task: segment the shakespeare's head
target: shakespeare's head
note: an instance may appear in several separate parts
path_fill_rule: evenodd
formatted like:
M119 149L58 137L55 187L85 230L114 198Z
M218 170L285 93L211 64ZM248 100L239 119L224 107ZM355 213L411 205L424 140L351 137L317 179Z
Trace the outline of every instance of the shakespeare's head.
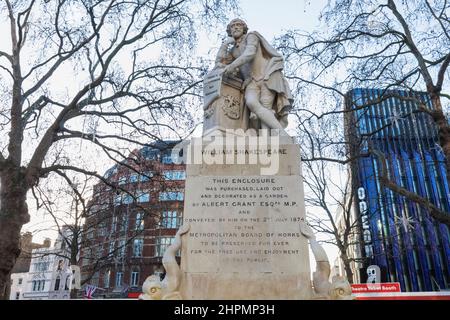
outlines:
M236 19L231 20L229 24L227 26L227 32L228 36L232 37L232 32L231 28L236 25L238 25L242 27L243 29L243 34L246 34L248 30L248 27L245 21L241 20L243 19L236 18Z

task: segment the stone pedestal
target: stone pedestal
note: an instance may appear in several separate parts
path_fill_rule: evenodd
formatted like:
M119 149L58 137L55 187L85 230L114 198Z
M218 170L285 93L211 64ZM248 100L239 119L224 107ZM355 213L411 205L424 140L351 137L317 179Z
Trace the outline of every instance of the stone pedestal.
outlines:
M222 154L224 162L232 156L245 155L245 163L237 164L206 164L205 162L187 165L187 174L185 192L184 224L190 224L190 230L183 238L181 265L182 276L180 292L184 299L310 299L312 295L307 239L300 233L299 223L305 217L303 184L301 176L299 146L293 143L290 138L277 146L246 145L245 148L217 146L214 151L203 149L203 156L216 151L216 156ZM250 157L270 156L271 161L279 161L278 172L274 175L262 175L267 164L255 163L249 165Z

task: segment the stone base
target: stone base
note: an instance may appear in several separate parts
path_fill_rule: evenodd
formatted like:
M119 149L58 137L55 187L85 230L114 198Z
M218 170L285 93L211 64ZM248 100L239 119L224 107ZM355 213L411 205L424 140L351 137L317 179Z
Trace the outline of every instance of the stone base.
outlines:
M287 300L291 299L298 300L302 299L307 300L312 299L312 293L310 285L310 274L294 275L286 275L274 273L191 273L183 273L182 284L183 282L182 294L183 298L187 300L277 300Z
M184 299L312 299L312 292L307 239L300 232L299 226L305 215L303 187L300 168L299 146L293 143L285 137L280 145L248 145L244 148L217 145L213 148L216 155L223 153L225 162L226 156L244 154L247 162L238 164L222 163L207 164L206 159L201 163L187 165L187 174L185 191L184 224L190 224L189 232L183 236L182 246L180 291ZM268 155L270 162L279 161L275 174L265 175ZM252 162L251 156L266 157L263 162ZM202 149L206 155L212 148Z

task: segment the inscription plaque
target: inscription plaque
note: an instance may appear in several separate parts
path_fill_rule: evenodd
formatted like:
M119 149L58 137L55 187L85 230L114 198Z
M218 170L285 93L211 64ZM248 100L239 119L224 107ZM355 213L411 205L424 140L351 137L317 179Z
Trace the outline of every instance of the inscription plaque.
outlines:
M279 164L276 174L262 175L261 170L268 164L208 164L204 162L200 164L188 164L185 190L184 223L190 225L190 229L183 239L181 263L182 278L180 291L185 299L309 299L312 294L309 262L308 241L300 232L300 222L305 216L303 188L300 165L299 146L293 143L284 143L279 145L276 153ZM246 154L274 153L274 149L249 145L245 149ZM219 146L215 154L222 153ZM234 154L227 149L225 155Z
M272 177L250 176L243 178L238 176L219 178L211 177L193 177L189 182L196 186L190 194L190 200L184 208L192 213L183 221L191 225L189 236L190 240L186 249L192 260L186 271L203 272L249 272L257 270L261 272L297 272L302 255L301 248L304 241L298 227L299 223L303 216L298 199L300 181L298 176L276 176Z

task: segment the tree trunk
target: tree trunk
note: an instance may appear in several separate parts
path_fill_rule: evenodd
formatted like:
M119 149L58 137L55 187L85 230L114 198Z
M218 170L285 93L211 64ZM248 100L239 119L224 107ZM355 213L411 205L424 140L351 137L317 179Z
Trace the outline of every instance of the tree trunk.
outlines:
M71 300L76 299L78 299L78 295L79 289L72 289L70 293L70 298Z
M433 93L431 96L432 103L434 108L433 113L433 119L437 125L439 138L439 143L441 147L446 158L445 166L446 165L447 182L450 182L450 127L443 111L439 95Z
M12 270L21 251L20 244L20 234L22 226L29 221L29 216L26 201L26 195L27 191L24 176L20 170L10 170L10 168L3 168L0 178L0 299L9 299L8 295L10 280L11 269Z
M341 258L343 262L346 275L347 279L351 285L352 283L353 285L353 272L351 268L351 263L348 258L346 254L341 254Z
M78 265L78 259L77 259L79 247L78 242L78 231L79 233L78 226L77 226L76 225L72 232L73 233L71 239L71 249L70 256L71 254L70 263L72 265ZM77 299L78 295L79 289L74 288L73 289L71 285L70 298L71 299ZM72 284L73 282L73 277L72 279Z
M12 268L13 268L20 253L20 231L23 224L17 223L14 221L9 221L3 217L0 217L0 299L5 300L9 298L8 290L9 292L10 275Z

